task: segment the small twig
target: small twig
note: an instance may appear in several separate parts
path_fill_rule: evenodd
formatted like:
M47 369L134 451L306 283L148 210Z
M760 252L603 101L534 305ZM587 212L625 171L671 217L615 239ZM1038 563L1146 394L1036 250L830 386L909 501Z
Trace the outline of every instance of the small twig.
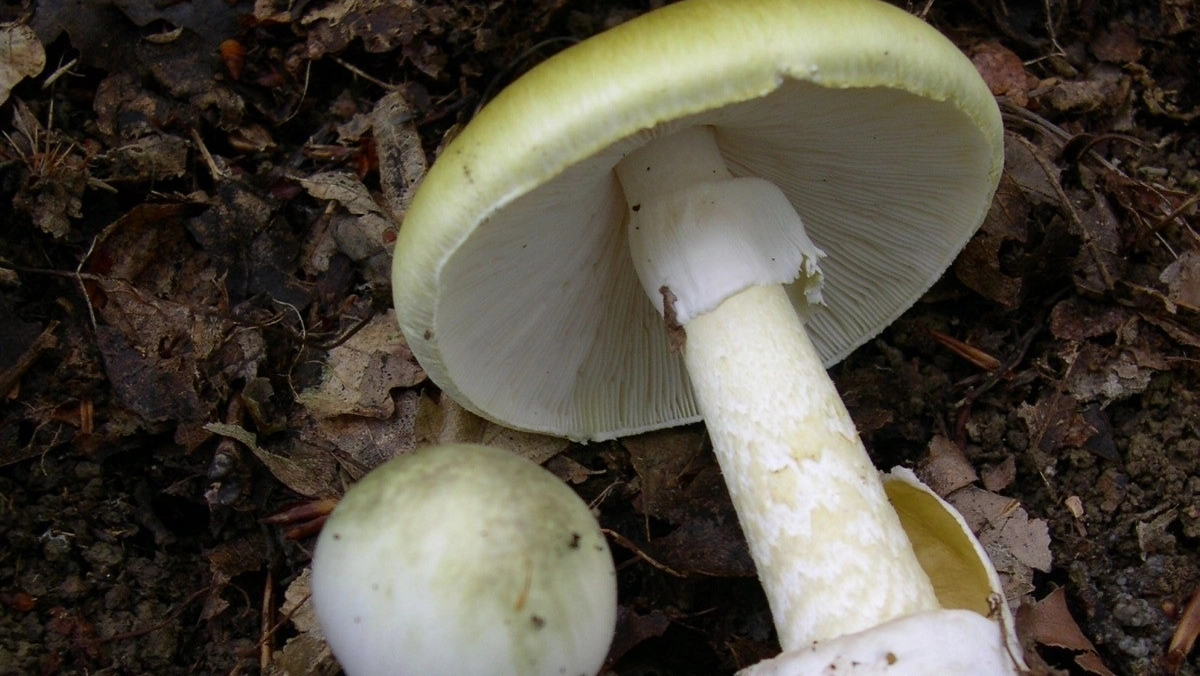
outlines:
M80 260L75 270L75 280L79 288L88 312L89 318L94 333L97 331L97 323L95 311L82 276L82 269L92 254L99 241L108 233L109 229L107 228L97 236L93 237L88 249Z
M51 87L58 79L67 74L78 62L78 56L65 64L61 65L49 76L45 80L42 85L42 89L45 90Z
M191 128L190 134L194 143L204 159L214 180L221 180L228 177L227 173L219 167L200 136L196 128Z
M280 121L281 124L288 122L299 113L303 101L307 95L311 76L312 62L308 61L306 65L304 82L300 96L291 112Z
M260 673L267 674L270 667L273 651L273 643L268 637L273 636L274 626L274 583L272 571L268 568L264 584L261 608L261 635L259 643L259 657Z
M13 366L0 373L0 399L7 398L17 385L24 374L44 351L57 347L57 339L54 333L61 324L56 320L50 322L42 332L28 347Z
M1043 329L1040 321L1019 338L1016 350L995 369L991 371L987 378L959 401L957 407L961 408L969 405L998 383L1018 364L1023 360L1036 335Z
M383 81L369 74L357 67L334 55L328 55L332 60L357 76L374 84L389 92L401 91L401 87Z
M1093 259L1107 291L1112 291L1115 287L1115 281L1104 262L1094 238L1083 222L1078 212L1063 188L1047 158L1044 157L1030 141L1020 136L1012 136L1029 149L1031 155L1044 173L1068 217L1078 230L1086 248Z
M1162 216L1153 224L1150 227L1152 231L1157 231L1171 221L1182 215L1188 210L1200 202L1200 194L1196 194L1191 196L1170 212ZM1190 225L1185 222L1182 224L1190 229Z
M993 372L1000 368L1001 364L1000 360L981 349L959 340L943 332L932 329L925 329L926 334L961 358L982 370L989 373Z
M304 341L306 345L322 350L331 350L343 344L356 334L364 327L376 316L373 312L357 319L353 325L329 341L325 342L310 341L306 339Z
M1175 674L1192 649L1197 638L1200 633L1200 587L1198 587L1193 594L1182 615L1171 639L1165 661L1168 674Z
M600 530L617 544L628 550L638 558L644 561L654 567L666 573L679 578L686 578L687 575L655 560L647 554L635 543L619 533L610 529L603 528Z

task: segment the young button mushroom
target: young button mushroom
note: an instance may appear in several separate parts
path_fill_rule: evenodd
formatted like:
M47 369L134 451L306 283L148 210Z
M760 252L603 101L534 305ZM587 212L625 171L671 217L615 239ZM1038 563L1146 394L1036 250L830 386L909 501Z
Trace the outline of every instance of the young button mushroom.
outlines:
M499 95L451 142L423 180L399 232L392 274L396 310L410 347L432 379L467 408L510 427L597 441L704 419L765 589L783 648L789 651L941 607L935 588L915 553L825 369L877 333L915 301L942 273L981 222L1000 177L1003 155L1001 116L985 83L954 45L918 18L876 0L687 0L659 9L573 47L533 69Z
M615 572L607 543L590 509L570 488L544 469L512 453L485 446L463 444L432 447L396 458L373 470L347 492L323 528L312 562L312 598L321 628L347 676L443 675L459 676L594 675L601 668L614 632L616 608Z

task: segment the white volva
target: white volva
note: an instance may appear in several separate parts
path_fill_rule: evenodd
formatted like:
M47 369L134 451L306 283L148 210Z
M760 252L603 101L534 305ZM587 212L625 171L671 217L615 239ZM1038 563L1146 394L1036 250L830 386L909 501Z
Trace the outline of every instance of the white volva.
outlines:
M818 249L805 237L801 220L780 193L762 180L733 178L723 162L711 130L695 126L655 140L630 154L615 167L630 207L630 250L645 291L670 321L682 324L687 338L683 350L691 383L767 595L784 651L862 630L896 618L939 607L930 581L921 568L851 420L783 286L802 272L809 276L808 297L819 297ZM753 242L753 255L739 255L746 241Z

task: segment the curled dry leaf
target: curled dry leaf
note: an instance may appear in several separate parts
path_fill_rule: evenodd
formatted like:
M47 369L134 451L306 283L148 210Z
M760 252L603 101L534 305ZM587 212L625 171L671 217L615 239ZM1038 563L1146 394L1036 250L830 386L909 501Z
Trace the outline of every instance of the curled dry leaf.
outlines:
M414 120L414 113L402 94L394 92L385 96L377 103L370 116L376 150L378 156L381 188L384 202L392 218L398 223L402 222L416 187L427 171L427 161Z
M333 216L332 236L339 250L364 267L364 271L373 274L372 280L386 284L390 278L390 258L397 227L371 195L366 187L357 176L344 172L325 172L297 180L314 198L333 201L342 205L350 214L340 213Z
M269 449L259 446L257 435L237 425L221 423L207 423L203 428L213 433L234 439L250 450L275 478L299 495L312 498L336 494L331 489L335 484L337 465L332 455L326 447L312 445L299 441L287 444L287 448Z

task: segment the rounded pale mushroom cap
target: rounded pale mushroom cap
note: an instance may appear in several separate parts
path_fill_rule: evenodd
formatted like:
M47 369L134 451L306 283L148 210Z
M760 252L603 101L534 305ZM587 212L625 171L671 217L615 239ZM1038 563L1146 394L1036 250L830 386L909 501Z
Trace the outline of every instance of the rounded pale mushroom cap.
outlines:
M369 473L348 491L323 527L312 561L312 598L319 623L332 650L348 676L388 676L407 673L429 676L589 676L600 671L614 633L617 605L615 568L604 536L588 505L552 473L513 453L483 445L457 444L430 447L393 459Z
M670 352L663 320L643 291L632 265L624 223L629 210L612 169L623 156L650 140L693 125L709 125L732 175L764 177L780 188L798 213L812 241L824 251L822 305L807 305L803 288L789 289L826 364L836 362L894 320L939 277L984 218L1002 168L1002 127L995 101L968 59L940 33L902 10L873 0L687 0L644 15L568 49L535 68L501 93L449 144L423 181L400 229L393 266L395 306L409 345L433 380L466 408L508 426L580 439L608 439L699 419L680 354ZM738 260L714 261L713 274L738 274Z

